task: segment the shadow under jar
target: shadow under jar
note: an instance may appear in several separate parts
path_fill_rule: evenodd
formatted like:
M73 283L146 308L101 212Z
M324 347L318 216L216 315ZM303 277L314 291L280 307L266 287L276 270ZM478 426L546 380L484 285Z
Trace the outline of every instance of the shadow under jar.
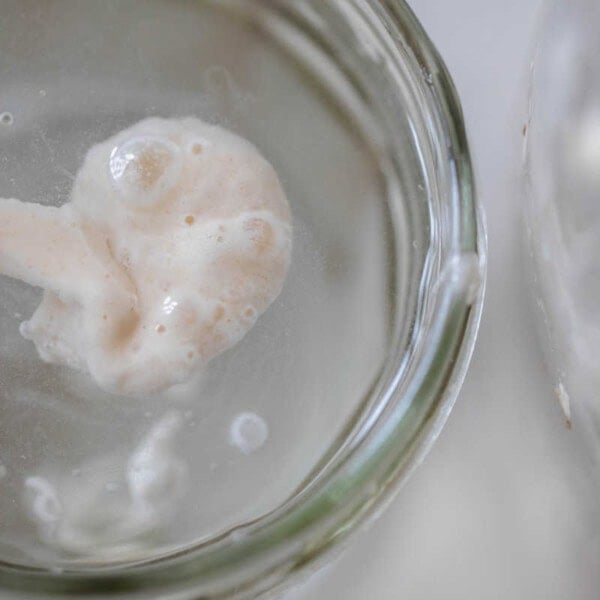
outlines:
M42 292L5 277L0 282L0 465L0 583L5 597L23 598L31 594L132 598L247 598L271 589L340 541L406 478L435 438L448 415L470 359L481 310L485 268L485 247L460 109L452 83L439 58L405 2L366 0L252 0L192 1L140 0L85 3L74 0L4 1L0 28L0 113L1 179L0 196L58 205L68 200L72 179L89 147L146 116L195 116L228 128L252 141L275 167L288 194L293 217L293 261L282 295L237 346L211 362L190 388L136 399L104 394L86 375L40 361L32 345L20 337L17 325L34 311ZM169 453L182 474L157 501L156 518L137 528L130 526L139 516L128 502L126 466L153 432L170 431ZM250 446L235 442L240 422L247 423Z

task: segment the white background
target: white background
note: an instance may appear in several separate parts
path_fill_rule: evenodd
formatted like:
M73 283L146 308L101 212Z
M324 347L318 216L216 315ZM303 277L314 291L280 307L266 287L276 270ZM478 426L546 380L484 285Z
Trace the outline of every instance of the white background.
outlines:
M285 600L575 600L600 598L600 510L594 472L581 448L577 425L569 432L542 364L526 292L532 278L525 271L519 172L527 77L538 15L539 0L412 0L411 4L448 64L462 99L479 181L479 195L486 209L489 233L488 289L482 325L471 368L450 421L426 461L370 530L354 538L344 555L301 588L287 595Z

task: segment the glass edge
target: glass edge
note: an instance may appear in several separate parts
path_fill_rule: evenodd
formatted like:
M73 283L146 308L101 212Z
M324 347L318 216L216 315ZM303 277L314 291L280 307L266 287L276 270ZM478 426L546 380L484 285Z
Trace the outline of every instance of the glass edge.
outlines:
M487 242L483 210L477 205L475 183L462 110L455 87L446 66L416 17L404 0L381 0L380 4L399 25L419 63L432 77L431 85L448 131L456 178L453 193L460 205L461 225L457 254L474 254L478 257L480 281L475 294L455 289L445 298L446 310L437 320L439 343L424 361L412 391L413 399L419 395L435 396L426 418L413 436L410 444L399 449L394 441L402 424L391 419L384 434L372 444L351 456L340 471L293 512L268 525L254 536L239 540L235 547L215 550L215 556L197 556L193 551L108 573L98 572L90 575L52 572L39 569L12 568L8 565L0 565L0 584L8 591L54 594L75 593L82 595L111 596L141 591L153 585L152 593L184 585L189 589L236 567L241 571L251 568L263 557L278 555L271 568L283 567L282 577L316 558L364 519L378 515L402 482L406 480L426 455L448 417L466 373L473 349L483 307ZM300 542L297 548L288 549L290 538ZM379 480L373 486L373 473L378 473ZM244 585L253 586L252 580Z

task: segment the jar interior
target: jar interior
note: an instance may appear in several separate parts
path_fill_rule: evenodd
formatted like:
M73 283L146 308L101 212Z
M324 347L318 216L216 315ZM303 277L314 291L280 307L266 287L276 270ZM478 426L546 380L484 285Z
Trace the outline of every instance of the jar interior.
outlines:
M21 337L18 325L35 311L42 291L8 278L0 279L0 466L0 561L17 565L62 568L132 563L232 535L243 535L243 528L293 500L308 487L362 424L381 407L374 393L391 351L408 354L418 324L419 302L428 253L435 238L430 212L431 182L426 177L410 104L390 95L389 85L365 91L363 76L383 58L352 42L361 38L339 3L319 3L136 0L83 3L73 0L6 0L0 22L0 111L10 115L10 122L0 119L2 154L1 196L58 206L68 200L72 181L89 147L147 116L195 116L230 129L252 141L275 167L286 190L293 214L293 252L291 268L282 294L240 343L211 362L192 383L155 396L133 399L100 392L88 375L41 362L32 344ZM148 477L168 477L151 504L140 509L131 496L128 470L136 453L147 451L157 436L167 440ZM313 33L330 27L337 46L324 47ZM394 143L386 139L384 112L394 120ZM304 24L301 29L291 23L292 15Z

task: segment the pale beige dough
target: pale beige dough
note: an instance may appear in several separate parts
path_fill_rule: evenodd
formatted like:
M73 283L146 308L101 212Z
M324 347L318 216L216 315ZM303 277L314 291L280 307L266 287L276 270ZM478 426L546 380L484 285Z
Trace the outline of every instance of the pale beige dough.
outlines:
M44 289L43 300L31 319L20 326L23 335L34 342L42 360L88 371L100 387L114 393L143 394L160 391L190 378L197 369L239 341L280 293L290 264L291 234L289 206L275 170L248 141L224 129L195 119L149 119L141 122L90 149L75 179L70 202L57 208L9 199L0 200L0 272Z

